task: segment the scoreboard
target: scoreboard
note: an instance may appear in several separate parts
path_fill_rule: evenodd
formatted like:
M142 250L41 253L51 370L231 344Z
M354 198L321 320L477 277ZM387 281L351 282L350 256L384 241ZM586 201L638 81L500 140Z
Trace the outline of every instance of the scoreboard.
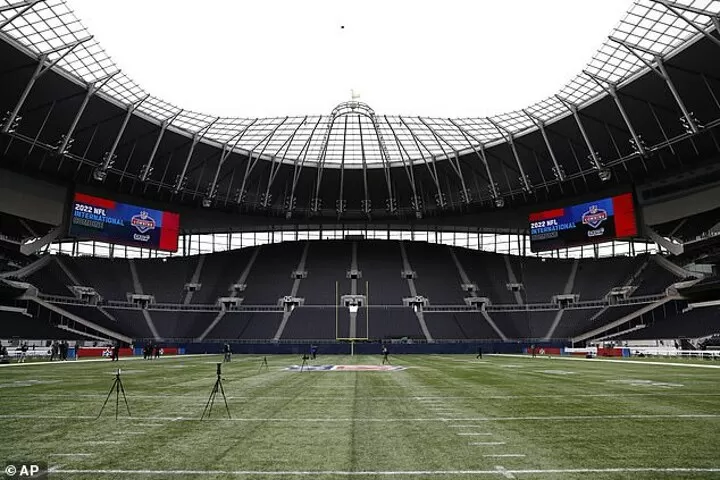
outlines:
M72 236L93 240L172 252L176 252L178 248L179 220L179 214L122 203L107 199L75 192L72 204L69 233Z
M577 205L533 213L529 217L530 229L531 251L537 252L581 245L605 242L614 239L637 236L638 230L633 197L631 193L623 194Z

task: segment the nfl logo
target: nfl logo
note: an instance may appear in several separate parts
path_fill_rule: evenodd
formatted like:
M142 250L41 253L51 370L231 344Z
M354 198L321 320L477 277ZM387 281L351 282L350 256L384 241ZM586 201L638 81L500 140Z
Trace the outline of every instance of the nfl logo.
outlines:
M588 211L583 214L582 219L582 223L588 225L594 229L598 228L605 220L607 220L608 216L606 211L597 207L597 205L591 205L588 210Z
M150 230L153 230L156 226L155 220L149 216L148 212L143 210L139 214L135 215L131 218L131 224L142 234L143 234Z

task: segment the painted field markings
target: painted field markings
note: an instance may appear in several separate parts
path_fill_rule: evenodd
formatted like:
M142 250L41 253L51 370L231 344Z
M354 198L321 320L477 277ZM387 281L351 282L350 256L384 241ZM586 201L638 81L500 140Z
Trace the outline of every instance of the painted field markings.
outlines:
M463 424L459 425L455 424L457 425L449 425L446 427L451 428L476 428L480 426L479 424Z
M512 473L503 467L501 466L496 466L495 469L506 478L512 479L516 479L517 477Z
M507 443L505 442L471 442L467 445L474 446L493 446L504 445Z
M357 476L361 477L376 476L387 476L391 477L408 476L437 476L482 475L491 477L504 474L496 469L490 470L426 470L404 471L345 471L341 470L311 471L262 471L240 470L141 470L119 469L55 469L54 473L83 475L132 475L134 479L138 476L155 476L160 475L193 477L202 476L269 477L277 477L300 476L307 477L328 476L332 477L345 476ZM702 468L685 467L671 468L656 468L652 467L644 468L619 467L614 468L536 469L520 469L506 470L506 472L515 475L551 475L574 474L602 474L657 473L661 474L674 473L720 473L720 467Z
M94 454L90 453L52 453L47 456L56 457L86 457L91 456Z
M116 445L122 443L121 441L117 440L109 440L105 441L101 440L96 440L94 441L90 441L82 442L83 445Z
M526 457L526 455L524 454L484 454L483 457L494 458L502 458L521 457Z
M350 417L292 418L270 417L272 418L248 417L227 419L218 417L210 420L217 422L262 422L285 423L340 423L351 422L374 423L452 422L524 422L528 421L551 422L584 421L627 419L650 420L675 419L697 420L704 419L720 419L720 414L690 413L692 414L615 414L551 416L528 416L484 417L449 418L435 417L401 418L354 418ZM32 414L0 414L0 419L26 419L31 420L44 419L59 420L98 419L93 415L54 415ZM134 417L128 420L171 421L201 422L198 417L158 417ZM139 434L147 432L135 432Z
M486 432L458 432L457 435L460 436L490 436L493 434Z

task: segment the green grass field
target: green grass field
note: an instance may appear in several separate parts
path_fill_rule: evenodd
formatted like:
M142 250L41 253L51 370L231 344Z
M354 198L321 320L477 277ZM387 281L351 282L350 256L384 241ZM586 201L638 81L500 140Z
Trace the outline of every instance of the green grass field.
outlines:
M376 479L476 479L480 478L577 479L720 478L720 362L698 360L663 366L651 361L634 363L498 356L487 356L480 362L472 356L393 356L393 364L408 369L392 372L295 372L282 370L300 360L297 356L268 357L269 368L260 370L262 356L237 356L224 368L223 377L232 419L228 420L220 397L209 420L199 420L214 383L216 356L179 357L148 361L42 363L0 367L0 460L48 461L56 479L160 479L164 478L309 479L349 478ZM114 397L99 420L95 419L112 383L115 366L120 366L132 416L120 409L120 420L114 420ZM380 364L380 356L322 356L310 364Z

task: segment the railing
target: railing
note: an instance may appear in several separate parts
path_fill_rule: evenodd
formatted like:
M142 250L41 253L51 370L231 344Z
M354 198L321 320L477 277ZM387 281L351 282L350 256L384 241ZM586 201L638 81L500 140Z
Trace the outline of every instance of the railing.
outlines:
M333 339L281 339L277 340L267 339L240 339L234 338L230 339L212 338L208 338L199 343L217 344L219 343L242 344L276 344L280 345L293 344L316 344L320 345L339 344L346 344L350 341L341 341ZM355 343L377 343L381 341L388 343L421 344L453 344L502 343L501 339L436 339L429 343L425 338L409 339L406 340L401 338L391 339L383 339L379 338L368 340L355 340ZM569 339L559 338L547 340L528 338L523 338L520 343L527 344L541 344L564 342L569 342ZM177 344L196 343L196 338L163 338L160 343L167 344ZM134 341L139 344L150 343L157 343L158 341L153 338L139 338Z
M37 297L50 303L75 305L104 307L116 309L125 309L140 310L143 308L132 302L109 300L103 300L93 304L75 297L52 295L38 293ZM567 310L597 308L625 305L635 305L650 304L668 297L666 294L655 294L619 300L613 303L606 300L594 300L577 302L563 308ZM484 310L492 312L556 311L560 309L559 305L552 303L536 303L523 305L511 304L501 304L487 305ZM188 304L152 303L148 305L147 310L170 311L196 311L219 312L223 309L219 305L211 304ZM465 305L429 305L422 308L426 313L446 312L478 312L478 308ZM284 308L276 305L242 305L235 307L226 308L226 312L284 312ZM369 305L368 308L399 309L409 308L402 305ZM304 308L336 309L336 305L311 305L305 304Z

